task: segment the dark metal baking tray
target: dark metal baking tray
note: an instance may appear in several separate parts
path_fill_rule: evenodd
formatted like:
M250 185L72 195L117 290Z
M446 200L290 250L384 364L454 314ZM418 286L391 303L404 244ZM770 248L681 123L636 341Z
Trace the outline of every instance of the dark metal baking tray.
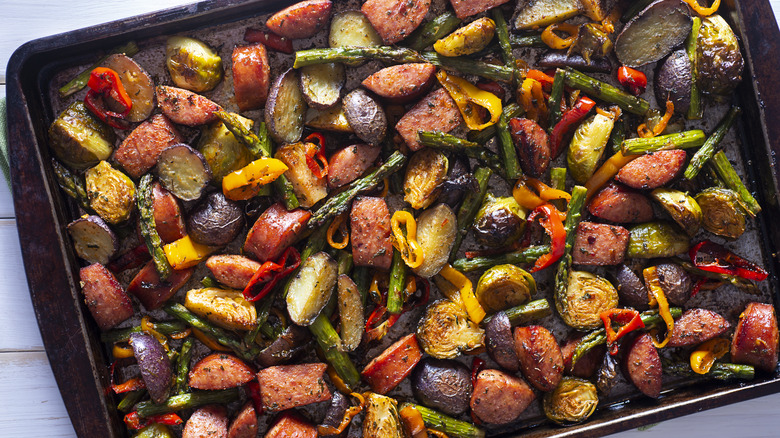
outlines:
M8 65L7 94L12 188L23 258L33 304L48 357L75 430L82 437L120 437L124 435L122 420L104 389L108 387L107 358L99 340L97 327L87 313L78 288L78 263L64 228L71 218L67 201L56 184L49 165L46 131L54 116L49 99L51 78L60 70L92 62L95 53L128 41L145 39L227 23L270 12L293 2L286 0L212 0L139 16L36 40L23 45L13 54ZM720 12L729 17L742 41L746 62L745 79L735 94L744 113L737 130L749 185L757 195L764 209L758 218L765 258L764 264L771 273L771 295L776 308L779 302L777 249L780 245L780 221L772 219L780 216L780 175L775 158L780 151L780 53L780 34L768 0L728 0ZM747 383L733 384L703 383L680 388L666 393L658 400L640 398L600 410L584 424L568 428L541 425L521 432L524 437L591 437L600 436L780 391L780 374L776 372Z

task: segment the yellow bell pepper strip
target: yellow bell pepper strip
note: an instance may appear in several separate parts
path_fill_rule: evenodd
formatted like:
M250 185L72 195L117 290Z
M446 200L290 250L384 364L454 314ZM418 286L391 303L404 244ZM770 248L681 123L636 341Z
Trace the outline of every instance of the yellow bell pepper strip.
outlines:
M494 94L483 90L463 79L455 76L450 76L441 69L436 75L438 80L453 99L458 107L466 123L467 127L471 130L480 131L498 122L499 118L502 113L502 104L501 99ZM479 108L484 108L489 112L490 116L489 121L485 122L481 120Z
M366 405L366 399L360 394L352 392L350 395L358 400L359 404L355 406L351 406L347 408L339 425L336 427L320 425L318 427L318 434L321 436L332 436L341 434L349 425L354 417L364 410L363 409Z
M555 23L546 27L541 36L542 41L549 47L552 49L565 49L571 46L575 41L579 31L579 27L568 23ZM570 35L566 38L562 38L555 33L556 30Z
M660 121L654 126L652 130L648 128L645 123L640 124L637 129L638 137L645 138L651 138L660 135L665 129L674 112L674 103L668 100L666 103L666 111L664 115Z
M513 196L520 206L527 209L532 210L552 200L563 199L568 201L572 198L570 194L562 190L555 189L534 178L527 177L527 178L518 179L513 189Z
M222 181L222 187L224 195L229 199L236 201L249 199L255 196L259 192L261 187L272 182L282 175L288 168L282 161L272 158L261 158L250 163L246 166L225 176Z
M715 0L711 7L704 7L700 5L697 0L682 0L686 3L698 14L705 17L709 16L715 13L718 9L722 0Z
M519 95L520 102L526 112L526 118L537 121L543 115L547 112L546 102L541 83L535 79L527 77L520 86Z
M142 331L152 336L163 346L166 351L169 351L168 340L166 336L156 330L154 323L151 322L148 315L142 318L140 325Z
M393 245L400 253L406 265L413 269L418 267L423 263L424 257L422 249L420 245L416 240L416 222L411 213L403 210L398 210L393 215L391 219L391 227L393 235ZM405 234L401 226L405 227Z
M352 392L348 387L342 378L340 377L335 369L332 365L328 365L326 372L331 380L336 389L343 394L348 395L352 393Z
M475 324L479 324L485 317L486 313L475 296L472 283L464 274L454 268L450 264L446 264L439 273L443 278L453 284L460 292L460 297L462 302L469 317Z
M585 186L587 190L587 200L597 193L601 187L602 187L617 174L620 169L630 162L639 157L639 155L624 156L621 150L608 159L593 175L586 183Z
M648 290L649 300L649 305L652 307L657 305L659 313L666 324L667 330L664 340L659 343L653 337L653 343L656 348L664 348L670 340L672 331L674 327L674 319L670 311L669 304L662 288L660 284L660 280L655 266L651 266L643 270L643 277Z
M164 252L169 263L174 270L179 270L188 268L196 265L217 249L216 247L211 247L194 242L187 234L186 236L163 246Z
M710 371L716 360L722 357L729 352L729 348L730 344L728 340L723 338L715 338L707 341L701 345L694 351L690 354L690 364L693 371L698 374L706 374Z
M129 358L134 356L134 353L131 347L127 346L122 346L118 344L115 344L112 349L112 354L114 358L119 359Z
M327 230L326 237L328 244L335 249L344 249L349 243L350 237L348 229L347 230L346 219L347 215L345 213L336 217L334 220L329 226ZM341 236L341 240L337 242L333 240L336 233L337 230Z

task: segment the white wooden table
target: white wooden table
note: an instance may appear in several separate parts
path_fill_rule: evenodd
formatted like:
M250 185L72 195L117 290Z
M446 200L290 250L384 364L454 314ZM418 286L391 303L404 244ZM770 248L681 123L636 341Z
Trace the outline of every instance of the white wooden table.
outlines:
M4 181L0 181L0 437L74 437L74 432L45 354L30 300L23 269L11 195ZM0 97L5 96L5 72L9 57L19 45L36 38L187 3L187 0L0 0ZM628 431L613 436L617 438L628 438L658 436L684 436L688 438L737 437L743 438L780 437L780 394L776 394L667 421L650 428ZM771 0L776 17L780 12L780 0Z

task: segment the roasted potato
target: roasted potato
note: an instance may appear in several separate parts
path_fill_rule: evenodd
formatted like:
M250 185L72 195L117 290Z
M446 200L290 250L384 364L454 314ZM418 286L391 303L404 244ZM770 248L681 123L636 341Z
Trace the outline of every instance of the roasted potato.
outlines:
M102 218L113 225L126 221L135 208L135 199L136 187L132 180L126 175L120 171L115 169L105 161L101 161L98 165L87 170L85 176L87 193L89 197L90 207Z
M265 108L265 121L272 137L278 142L285 144L293 143L299 140L303 132L304 117L307 107L300 85L299 74L297 70L289 69L277 77L271 88Z
M200 289L193 289L187 292L184 305L189 310L221 327L232 330L252 330L257 324L257 316L254 304L245 300L241 291L213 288L204 288Z
M75 169L84 169L95 165L102 160L108 159L111 155L116 137L114 131L106 124L101 121L88 110L82 101L76 101L63 111L49 128L49 143L56 157L65 164Z
M637 67L657 61L667 55L676 47L680 45L691 32L692 22L688 6L679 0L657 0L651 4L630 21L626 25L617 37L614 48L618 59L622 64L631 67Z
M362 140L372 145L378 145L385 137L387 130L387 118L384 110L380 104L372 97L362 89L357 89L347 94L343 99L343 107L346 118L357 136Z

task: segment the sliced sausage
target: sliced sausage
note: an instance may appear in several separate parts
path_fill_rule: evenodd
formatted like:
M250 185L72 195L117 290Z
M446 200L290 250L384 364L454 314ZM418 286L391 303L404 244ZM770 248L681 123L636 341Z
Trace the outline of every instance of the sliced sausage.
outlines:
M329 0L307 0L295 4L284 9L276 13L267 20L266 25L272 32L280 36L292 39L307 38L312 36L318 32L324 25L328 23L333 3Z
M258 431L258 419L252 402L248 402L235 417L228 430L227 438L256 438Z
M317 429L311 424L293 411L283 413L270 430L266 433L265 438L317 438L318 434Z
M219 390L237 387L242 385L248 382L254 378L253 370L242 361L234 356L223 353L216 353L207 356L196 363L189 373L189 386L196 389L211 390Z
M351 241L353 258L355 266L370 266L382 269L389 269L391 264L393 251L391 235L390 213L384 198L372 197L359 197L353 203L350 217Z
M533 177L540 177L546 172L549 167L551 158L551 148L548 134L539 124L532 120L523 118L514 118L509 121L509 130L514 144L517 149L519 161L523 171Z
M572 359L577 346L581 340L583 336L574 336L567 339L567 340L561 348L564 364L564 369L567 374L586 379L592 378L601 365L606 351L606 345L600 345L591 349L581 357L577 361L572 368Z
M428 63L413 63L409 64L402 64L381 69L364 80L362 86L392 103L402 104L417 99L433 85L435 78L436 67Z
M774 373L778 359L778 326L776 314L772 305L752 302L748 304L745 310L741 315L731 344L731 357L733 362L738 363L752 365L758 369Z
M111 328L131 317L133 313L132 303L119 282L111 272L98 262L80 269L79 276L83 284L82 289L86 303L91 313L101 330L106 330Z
M668 345L671 347L679 347L699 344L720 335L729 329L730 325L727 320L720 315L712 311L699 308L687 310L679 319L675 321Z
M508 2L510 0L449 0L458 18L463 19L483 12Z
M355 144L344 148L334 153L329 159L328 184L331 188L336 188L350 183L358 178L369 168L374 164L381 151L381 147L364 144Z
M185 223L181 211L178 199L161 185L158 181L153 184L153 191L152 195L153 201L153 214L155 222L155 227L161 239L165 243L169 243L184 237L187 233Z
M475 382L470 404L472 412L481 420L487 423L504 424L516 420L535 399L535 394L529 385L522 379L498 370L486 369L479 373Z
M275 260L290 246L295 243L305 230L305 226L311 216L310 212L300 209L289 211L280 203L275 203L260 215L248 233L243 249L244 253L262 262L270 260Z
M641 156L632 161L623 167L614 178L619 182L636 189L654 189L666 185L671 181L679 174L685 163L687 155L684 150L664 150Z
M662 387L662 367L660 357L648 334L643 333L634 340L630 347L626 356L626 369L630 381L644 394L653 398L658 398Z
M228 427L228 419L225 407L218 405L209 405L197 409L190 417L187 421L182 433L182 438L227 438L228 434L227 425Z
M214 112L222 109L219 105L207 98L192 91L180 88L160 85L156 87L156 95L158 104L164 115L168 117L172 122L188 126L197 126L212 122L217 118Z
M610 183L593 197L588 205L588 209L591 214L597 217L608 221L620 223L639 223L651 221L654 217L652 204L649 198L641 193L628 188L622 185L614 183Z
M388 45L393 44L407 37L421 24L431 5L431 0L366 0L361 9L379 35L382 37L384 43Z
M418 130L450 132L462 124L462 117L454 101L444 89L438 89L430 93L401 117L395 127L398 132L412 151L416 151L422 148L418 138Z
M412 333L399 340L386 349L384 352L372 360L364 369L361 374L371 387L374 392L381 394L385 394L394 388L404 379L410 374L412 370L422 357L422 353L417 342L416 335Z
M603 266L620 264L624 260L630 234L628 230L620 226L588 222L582 222L578 225L572 251L574 264Z
M218 282L235 289L244 289L247 285L257 270L261 267L260 263L243 256L231 254L225 255L217 255L209 257L206 262L207 267Z
M232 53L233 86L236 103L241 111L246 111L261 108L267 100L270 88L270 66L266 49L262 42L249 45L235 47Z
M518 327L514 331L515 348L523 374L534 387L542 391L551 391L556 388L562 377L564 369L563 358L560 347L552 334L544 327L536 326Z
M133 130L114 152L114 159L132 178L138 178L150 169L155 166L162 151L167 147L182 143L182 138L175 126L162 114L156 114Z
M625 306L630 307L641 311L649 309L649 296L647 290L643 281L632 269L625 265L620 265L617 269L615 276L620 303Z
M323 363L312 363L308 364L272 366L264 369L256 374L260 385L261 398L264 409L272 411L280 411L331 399L331 393L323 378L327 365Z
M128 291L138 298L147 310L151 310L159 308L167 301L182 287L188 282L195 268L191 268L179 270L173 270L166 281L161 280L153 261L149 261L135 276L128 287Z
M676 263L661 263L656 266L657 274L662 288L668 301L674 305L682 306L690 299L693 286L693 280L686 270Z

